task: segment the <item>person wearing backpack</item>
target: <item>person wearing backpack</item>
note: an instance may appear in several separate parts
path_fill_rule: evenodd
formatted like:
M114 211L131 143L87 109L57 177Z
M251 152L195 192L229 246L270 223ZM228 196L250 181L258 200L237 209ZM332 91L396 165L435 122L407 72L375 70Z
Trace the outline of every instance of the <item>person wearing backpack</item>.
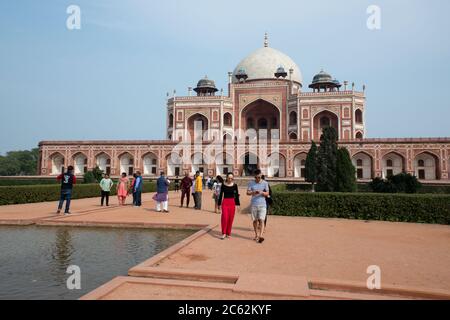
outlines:
M266 228L267 222L267 217L270 213L270 205L271 207L273 203L272 192L271 188L269 184L266 179L265 175L262 175L262 180L266 181L268 186L269 191L269 195L270 196L266 197L266 210L267 212L264 223L264 233Z
M76 184L76 177L73 173L74 167L72 166L68 166L67 171L68 172L60 174L57 178L58 181L61 181L61 189L60 198L57 211L57 214L60 214L65 200L66 203L64 215L70 214L70 206L73 188L73 185Z

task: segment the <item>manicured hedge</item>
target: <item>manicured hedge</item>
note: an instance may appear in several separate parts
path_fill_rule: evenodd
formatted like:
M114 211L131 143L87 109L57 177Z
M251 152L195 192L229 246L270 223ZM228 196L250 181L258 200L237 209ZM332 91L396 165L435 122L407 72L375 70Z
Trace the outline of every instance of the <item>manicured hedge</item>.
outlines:
M446 194L450 195L450 185L436 185L422 184L421 188L416 192L419 194ZM286 184L282 184L274 185L275 190L282 191L311 192L311 184L306 183L294 184ZM357 193L369 193L373 192L370 187L368 183L357 183Z
M55 201L59 200L60 192L60 185L34 185L32 186L0 186L0 205L31 203L50 201ZM78 184L74 186L72 199L91 198L100 196L100 189L98 184ZM144 182L144 192L156 192L156 186L154 182ZM116 184L112 190L111 195L116 195Z
M55 179L57 178L49 179L5 179L0 178L0 186L9 186L30 185L48 185L61 184Z
M386 194L360 193L306 193L298 192L278 191L273 193L274 202L271 213L277 215L355 219L366 220L375 220L405 222L432 223L450 225L450 195L426 195Z

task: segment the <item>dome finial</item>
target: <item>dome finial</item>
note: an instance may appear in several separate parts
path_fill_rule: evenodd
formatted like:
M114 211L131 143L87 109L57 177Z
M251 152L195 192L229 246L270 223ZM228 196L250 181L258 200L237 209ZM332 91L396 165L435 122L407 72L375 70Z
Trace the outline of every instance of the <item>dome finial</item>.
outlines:
M264 47L268 47L268 43L269 45L268 40L268 34L269 33L265 32L264 43Z

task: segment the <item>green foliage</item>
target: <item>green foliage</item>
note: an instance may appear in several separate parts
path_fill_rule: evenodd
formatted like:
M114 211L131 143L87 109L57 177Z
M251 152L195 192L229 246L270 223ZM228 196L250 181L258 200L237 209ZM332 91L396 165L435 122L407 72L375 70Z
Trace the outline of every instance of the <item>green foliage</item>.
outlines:
M93 169L94 170L88 171L84 174L84 179L83 177L84 183L88 184L97 182L98 183L102 180L103 176L103 172L98 166Z
M87 171L84 175L83 180L85 184L92 184L96 182L97 182L97 181L92 171Z
M373 179L369 184L370 187L373 192L380 193L417 193L422 186L415 176L406 173L402 173L397 175L388 177L387 181L378 177Z
M7 176L30 175L37 175L37 170L39 155L39 149L35 147L35 149L23 151L12 151L8 152L5 156L0 156L0 176Z
M99 182L102 180L104 172L97 166L92 170L92 173L96 181Z
M318 151L317 164L317 190L323 192L331 192L335 191L336 187L336 174L337 152L338 148L337 143L337 134L335 129L331 127L328 127L323 130L323 133L320 139L320 146Z
M309 192L311 189L309 183L282 183L271 186L273 191L283 191L304 192ZM450 185L437 185L423 184L419 190L418 188L418 193L423 194L450 194ZM370 186L370 183L357 183L357 192L362 193L369 193L374 192Z
M314 185L317 181L317 146L314 141L313 141L310 149L308 153L306 158L305 169L305 177L307 182L309 182Z
M320 193L280 192L278 191L273 193L274 204L272 208L272 214L277 215L334 218L358 219L363 220L375 220L403 222L432 223L450 225L450 195L426 195L392 194L344 193Z
M355 168L352 163L350 155L347 149L344 147L338 149L337 155L336 168L336 184L335 191L340 192L356 192L356 175Z
M32 203L50 201L55 201L59 200L60 194L60 185L35 185L31 186L0 186L0 205L2 205ZM76 199L98 197L100 196L100 186L96 183L94 184L77 184L74 186L72 199ZM143 185L143 192L156 192L156 183L146 181ZM116 191L117 184L115 184L111 191L111 195L116 195Z
M23 179L14 179L6 178L0 179L0 186L8 186L29 185L42 185L55 184L59 184L55 177L51 177L49 180L49 178Z
M450 194L450 185L436 185L422 184L420 188L419 190L418 188L418 193L425 194Z

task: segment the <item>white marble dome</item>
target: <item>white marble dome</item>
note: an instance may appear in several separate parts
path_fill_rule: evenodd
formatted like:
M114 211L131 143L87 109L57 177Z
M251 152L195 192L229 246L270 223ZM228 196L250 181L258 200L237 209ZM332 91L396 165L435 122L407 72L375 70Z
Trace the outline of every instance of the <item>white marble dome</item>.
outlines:
M246 81L261 79L275 79L275 73L279 67L283 67L288 74L287 79L289 79L289 69L293 68L292 80L301 84L303 84L302 74L298 66L290 57L279 51L268 46L264 46L249 55L238 64L233 73L233 83L237 83L239 82L235 75L241 70L244 70L248 77Z

